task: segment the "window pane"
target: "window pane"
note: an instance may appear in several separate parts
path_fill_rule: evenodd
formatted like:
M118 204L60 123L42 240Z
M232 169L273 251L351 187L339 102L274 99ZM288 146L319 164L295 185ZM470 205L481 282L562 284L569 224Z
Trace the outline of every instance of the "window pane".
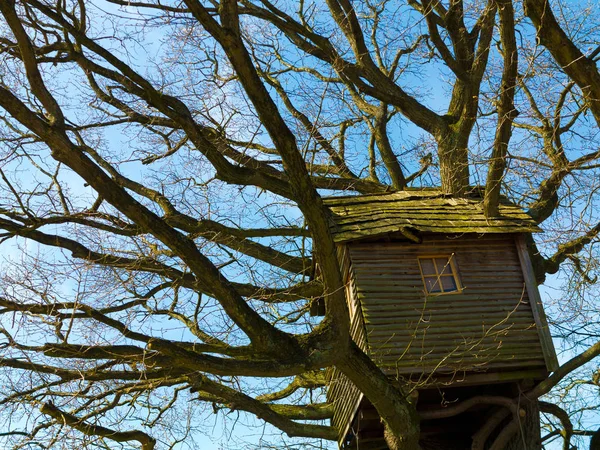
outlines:
M438 277L437 276L435 277L426 277L425 280L426 287L428 292L431 293L441 292L441 289Z
M450 292L458 290L455 280L453 276L444 276L442 277L441 278L441 283L443 287L444 292Z
M445 274L450 275L452 272L449 260L448 258L436 258L435 260L438 270L440 274Z
M436 271L433 263L433 259L419 259L419 263L420 263L423 275L436 275Z

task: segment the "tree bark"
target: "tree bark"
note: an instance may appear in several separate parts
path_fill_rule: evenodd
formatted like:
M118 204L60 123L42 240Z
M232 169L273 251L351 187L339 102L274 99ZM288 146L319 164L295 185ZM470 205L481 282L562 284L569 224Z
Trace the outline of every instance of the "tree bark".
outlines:
M464 133L448 132L438 139L438 151L440 168L441 186L443 191L454 196L459 197L464 195L469 185L469 176L470 178L468 155L468 139L469 133Z
M585 99L596 121L600 126L600 74L595 61L582 53L569 37L555 18L548 0L525 0L524 5L525 15L532 21L536 29L538 38L541 44L549 50L553 57L566 73L579 87L582 91Z
M409 402L406 394L392 384L387 377L375 364L357 345L351 342L349 354L338 362L337 366L365 395L377 410L384 428L384 437L390 450L421 450L419 445L420 431L420 421L414 405Z
M517 428L517 432L508 443L505 448L507 450L541 450L540 414L538 402L534 401L522 406L525 411L525 417L521 418L519 425Z
M518 64L518 52L515 34L514 11L511 1L497 0L500 19L500 32L503 49L504 67L498 109L498 122L492 155L490 162L485 192L484 211L486 217L497 217L499 213L499 203L501 184L506 167L506 158L508 151L508 147L512 132L513 121L518 113L515 107L514 102Z

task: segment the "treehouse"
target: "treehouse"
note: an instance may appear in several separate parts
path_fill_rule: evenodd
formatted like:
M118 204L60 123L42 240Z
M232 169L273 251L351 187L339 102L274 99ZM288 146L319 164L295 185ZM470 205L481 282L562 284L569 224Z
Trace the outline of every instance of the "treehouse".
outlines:
M331 226L346 284L346 296L351 316L351 332L354 340L390 378L410 387L415 395L419 411L435 410L477 395L488 394L514 396L522 389L544 378L557 367L557 361L525 241L527 234L541 231L523 210L505 200L501 201L499 218L487 219L483 214L481 195L474 193L464 198L453 198L434 190L409 190L390 194L327 198L324 202L331 212ZM331 423L340 430L339 443L341 448L364 449L386 448L379 419L373 407L345 377L333 369L327 398L334 403L335 412ZM492 409L481 405L453 419L424 421L421 425L422 437L447 443L431 448L470 448L470 437ZM454 446L445 446L453 440Z

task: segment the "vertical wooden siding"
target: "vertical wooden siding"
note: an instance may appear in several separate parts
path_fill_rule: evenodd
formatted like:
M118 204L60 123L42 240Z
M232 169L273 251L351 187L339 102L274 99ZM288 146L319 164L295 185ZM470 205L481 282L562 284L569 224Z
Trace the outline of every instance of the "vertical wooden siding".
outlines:
M366 343L369 352L378 365L391 376L403 377L434 374L461 374L477 372L499 372L514 369L542 369L546 367L513 235L464 235L452 238L440 234L425 236L422 244L397 242L381 243L352 243L348 246L353 275L356 282L356 294L362 309L366 332ZM421 255L450 255L454 255L463 289L461 293L425 295L417 259Z
M348 429L362 399L363 395L346 376L334 368L332 372L330 384L328 390L327 397L329 401L334 403L334 415L330 423L340 431L339 438L342 441L348 433ZM357 297L356 283L352 274L352 268L346 245L338 245L338 256L346 284L346 297L350 311L351 317L350 334L354 341L365 351L367 351L365 328L363 317Z

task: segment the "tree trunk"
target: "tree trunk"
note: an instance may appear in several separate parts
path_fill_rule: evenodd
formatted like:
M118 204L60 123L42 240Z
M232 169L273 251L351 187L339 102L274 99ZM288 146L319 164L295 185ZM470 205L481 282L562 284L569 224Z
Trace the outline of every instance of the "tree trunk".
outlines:
M541 450L540 414L538 403L539 402L535 401L521 407L525 410L525 417L521 419L519 428L514 437L510 440L504 450Z
M394 434L390 427L386 425L384 429L384 438L389 450L422 450L415 441L409 443L405 437L405 436Z
M441 185L443 191L453 195L459 197L464 195L469 185L468 135L464 137L457 133L449 132L438 138L438 151L440 167Z
M351 342L349 355L339 361L337 366L357 388L361 390L377 410L384 428L384 438L390 450L419 450L420 422L415 406L409 402L408 398L402 390L394 385L390 380L375 364L355 343Z

